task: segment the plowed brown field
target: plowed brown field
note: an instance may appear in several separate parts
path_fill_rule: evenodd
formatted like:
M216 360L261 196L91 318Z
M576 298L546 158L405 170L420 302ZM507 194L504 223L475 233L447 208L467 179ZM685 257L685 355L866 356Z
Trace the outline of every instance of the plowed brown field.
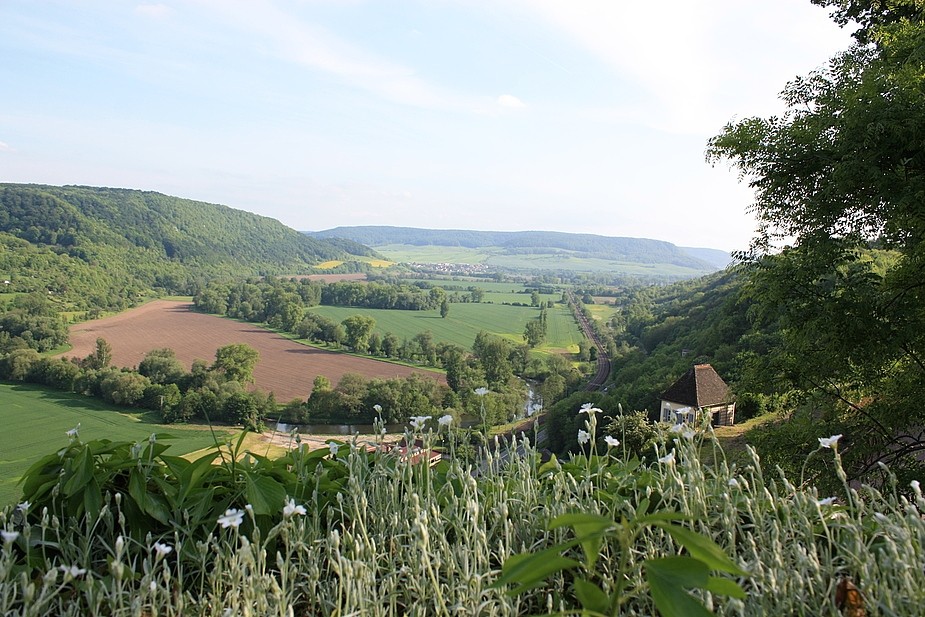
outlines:
M254 373L256 386L262 390L274 392L278 401L287 402L295 398L305 398L310 394L314 377L323 375L336 385L345 373L357 373L366 377L390 378L407 376L416 371L446 383L441 375L399 365L322 350L302 345L250 324L194 312L191 303L159 300L108 318L77 324L71 328L70 341L73 347L67 356L84 357L95 351L95 342L98 337L104 338L112 347L112 362L115 366L136 367L149 350L166 347L172 349L188 369L196 358L212 363L218 348L227 344L243 343L255 348L260 354Z

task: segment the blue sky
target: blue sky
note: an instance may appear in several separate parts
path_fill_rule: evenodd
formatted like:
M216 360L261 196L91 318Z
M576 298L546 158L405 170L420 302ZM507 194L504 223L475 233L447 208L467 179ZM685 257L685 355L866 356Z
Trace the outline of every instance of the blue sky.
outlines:
M787 80L814 69L849 44L849 37L807 0L668 0L649 3L608 0L199 0L138 3L113 0L0 0L0 177L1 181L138 188L227 205L275 218L299 230L319 230L341 225L392 225L493 230L549 230L664 239L680 245L735 249L746 247L754 225L746 213L751 194L724 165L712 169L704 160L705 142L732 119L782 111L777 95Z

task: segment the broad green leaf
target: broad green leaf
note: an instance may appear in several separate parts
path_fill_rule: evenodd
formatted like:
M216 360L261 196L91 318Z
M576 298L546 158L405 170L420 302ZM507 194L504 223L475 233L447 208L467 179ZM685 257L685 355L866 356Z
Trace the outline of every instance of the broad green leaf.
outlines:
M582 513L567 513L554 518L549 525L550 530L566 526L573 527L577 539L580 543L585 554L586 565L589 570L594 567L600 552L603 537L608 529L612 528L615 524L612 519L598 515Z
M550 460L540 466L536 474L541 477L545 474L554 472L560 469L560 465L554 454L550 459Z
M717 570L744 577L748 574L737 566L713 540L701 534L677 525L661 523L655 524L666 531L679 543L686 548L692 557L703 562L712 570Z
M94 460L88 447L84 447L78 455L73 460L72 472L62 487L62 493L66 496L72 496L80 492L93 477L94 471Z
M575 587L576 595L581 604L584 609L600 613L605 613L609 612L610 604L610 599L605 592L596 585L584 579L579 578L575 580Z
M705 588L709 580L709 568L702 562L689 557L669 557L653 560L646 560L645 565L646 576L652 598L662 617L707 617L712 614L696 599L687 592L685 588Z
M245 494L248 502L256 515L268 515L281 512L285 504L286 496L285 488L278 482L271 477L249 473L245 474L246 486Z
M553 547L536 553L524 553L512 556L505 561L502 567L502 575L491 587L498 587L508 584L517 584L514 588L508 591L508 595L515 595L537 586L552 574L564 570L572 569L581 565L577 561L559 555L560 547Z
M711 576L705 589L715 594L741 599L745 598L746 594L739 584L729 579Z
M91 520L95 520L99 515L102 505L102 499L101 490L96 478L92 478L83 491L83 499L84 509Z
M181 490L178 501L182 504L191 491L200 487L201 481L213 468L213 462L218 455L216 451L198 458L184 469L179 479Z

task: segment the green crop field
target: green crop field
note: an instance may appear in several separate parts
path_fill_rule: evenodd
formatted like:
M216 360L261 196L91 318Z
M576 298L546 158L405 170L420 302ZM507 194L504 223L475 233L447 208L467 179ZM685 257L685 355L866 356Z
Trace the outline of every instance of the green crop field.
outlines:
M539 308L479 303L455 303L450 305L450 311L446 319L441 318L438 311L410 311L323 306L313 307L312 311L339 322L353 315L360 314L371 317L376 321L375 331L381 335L390 332L400 338L410 338L426 330L431 332L435 341L455 344L467 349L471 348L477 334L482 331L504 337L518 344L523 342L523 332L527 322L539 316ZM558 304L547 313L548 331L547 343L538 351L557 351L566 350L579 342L581 335L567 307Z
M28 467L41 457L55 451L69 442L65 432L80 424L80 437L85 440L99 439L143 441L153 433L168 433L174 437L168 454L184 454L213 445L213 438L209 429L160 425L150 422L150 414L131 412L86 397L23 384L0 383L0 421L4 429L0 433L0 505L6 504L19 497L17 482ZM226 428L216 433L222 438L228 433Z

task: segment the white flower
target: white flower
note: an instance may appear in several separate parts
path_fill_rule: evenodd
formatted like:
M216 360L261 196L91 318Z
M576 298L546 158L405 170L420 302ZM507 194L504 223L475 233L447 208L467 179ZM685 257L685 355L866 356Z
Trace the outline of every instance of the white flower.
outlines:
M152 545L155 552L156 552L158 557L164 557L171 553L173 549L171 546L160 542L156 542Z
M675 453L673 449L670 453L662 457L658 458L658 462L664 464L673 464L675 460Z
M474 390L474 393L480 397L485 395L489 393L490 391L485 387L481 387Z
M0 530L0 536L2 536L3 541L5 544L14 542L19 536L19 532L13 531Z
M873 516L879 522L883 524L889 523L890 521L889 517L879 512L875 512Z
M816 506L827 506L831 505L835 503L836 499L835 497L828 497L820 500L816 500Z
M295 515L305 515L306 511L305 507L301 505L297 505L294 500L291 498L287 500L285 507L284 505L283 514L284 518L289 518Z
M253 506L249 503L244 506L244 507L247 512L253 514Z
M582 405L579 411L580 414L584 414L593 415L602 411L600 408L594 407L593 403L588 402Z
M672 433L678 434L684 431L684 425L679 423L678 424L672 425L668 430Z
M732 477L728 479L727 485L730 487L736 488L740 485L738 480L736 478Z
M590 439L590 433L579 428L577 439L579 444L583 445L587 443Z
M332 457L336 457L338 453L339 448L338 444L332 441L328 443L329 451L330 449L330 454Z
M228 509L223 516L220 516L216 521L224 528L233 527L237 528L243 521L244 517L244 512L237 509Z
M690 407L684 407L676 410L675 413L678 416L682 416L686 418L695 414L696 412Z
M149 589L151 593L155 593L157 589L157 585L156 581L152 580L149 584Z
M76 427L67 431L66 430L66 435L69 439L74 440L78 438L79 434L80 425L79 421Z
M62 565L58 567L63 573L64 571L66 578L68 575L72 578L86 574L87 570L83 568L79 568L77 565L67 566Z
M919 492L921 491L920 486L920 482L917 480L913 480L909 483L911 487L914 491Z
M438 419L438 423L440 426L444 426L448 427L452 425L453 419L453 415L447 414L442 416Z
M682 431L681 436L684 438L689 440L693 438L696 434L695 430L689 429L685 429L687 430Z
M819 443L820 447L827 448L832 448L836 447L838 441L842 436L841 434L837 434L827 438L818 438Z
M617 439L609 435L604 437L606 444L610 447L616 447L620 445L620 441Z
M383 408L382 407L380 404L375 404L374 406L373 404L373 409L378 413L376 414L381 414Z
M422 430L427 421L433 417L431 416L412 416L410 420L411 425L414 430Z
M16 508L18 510L24 514L26 514L31 506L30 502L26 501L19 503Z

